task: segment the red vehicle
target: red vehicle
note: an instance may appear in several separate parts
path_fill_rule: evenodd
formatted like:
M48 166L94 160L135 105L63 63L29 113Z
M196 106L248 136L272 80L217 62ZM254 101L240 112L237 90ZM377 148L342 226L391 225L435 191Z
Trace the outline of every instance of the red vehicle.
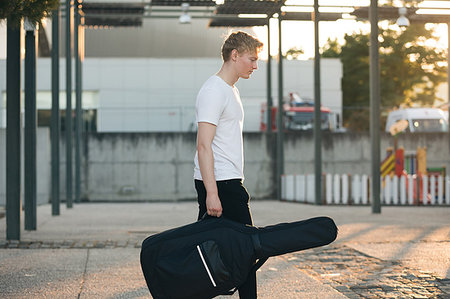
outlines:
M299 131L313 130L314 126L314 103L310 102L296 102L284 105L284 128L288 130L301 130ZM336 125L333 116L329 108L321 106L321 126L322 130L336 130ZM267 131L267 107L266 103L263 103L261 109L261 114L260 131ZM277 131L277 123L278 107L272 107L271 115L272 119L272 131Z

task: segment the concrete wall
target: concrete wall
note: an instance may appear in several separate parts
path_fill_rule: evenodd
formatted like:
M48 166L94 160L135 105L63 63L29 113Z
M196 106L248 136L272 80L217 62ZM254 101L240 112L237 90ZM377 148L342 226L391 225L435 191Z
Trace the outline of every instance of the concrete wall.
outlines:
M90 133L83 148L82 171L82 197L91 201L107 200L120 201L159 200L174 200L193 199L196 195L193 185L193 159L195 152L196 134L188 133ZM323 173L370 174L370 136L366 134L336 133L323 134ZM253 198L274 197L274 165L271 158L276 138L271 140L263 133L244 133L245 166L245 184ZM314 145L313 134L305 132L288 132L285 136L285 174L307 174L314 172ZM432 167L444 166L450 171L449 136L443 132L434 134L404 134L399 136L398 145L404 147L407 152L415 152L418 146L427 148L427 166ZM38 134L38 203L48 202L50 191L50 148L48 130L40 128ZM0 205L5 205L5 130L0 130ZM61 198L65 199L65 141L61 141ZM386 148L393 146L393 138L383 133L381 137L381 159L384 158Z
M134 134L112 133L90 134L87 149L87 166L84 190L85 196L91 200L169 200L194 198L196 193L193 187L193 159L195 152L195 133L138 133ZM368 134L331 133L323 135L323 172L331 173L370 174L370 138ZM271 158L271 152L275 144L275 139L269 140L266 135L258 133L244 133L245 166L245 184L252 196L256 198L270 197L274 195L274 165ZM294 132L286 133L285 150L285 170L286 174L301 173L314 173L314 145L313 134ZM418 146L427 146L427 166L445 166L450 170L450 157L448 149L448 134L418 134L410 135L404 134L399 137L398 144L408 151L415 151ZM387 147L393 146L393 138L382 133L381 146L383 159Z
M322 137L323 146L322 154L323 172L328 173L367 174L371 175L370 162L371 157L370 144L370 135L366 133L359 134L355 133L324 133ZM404 148L407 153L416 152L417 147L427 147L427 167L440 167L445 166L448 173L450 170L449 137L448 133L416 133L414 134L401 134L398 138L398 146ZM297 134L295 132L286 134L285 149L285 174L306 174L314 172L314 141L312 132ZM381 161L385 158L387 147L394 147L394 139L389 135L381 132Z
M50 149L50 143L49 128L38 128L36 137L37 147L36 159L37 167L37 204L43 204L48 202L51 188ZM4 206L6 202L6 129L0 129L0 206ZM24 176L25 175L23 168L24 163L23 146L23 130L21 135L22 139L22 147L21 162L22 166L21 175L22 199L23 198Z

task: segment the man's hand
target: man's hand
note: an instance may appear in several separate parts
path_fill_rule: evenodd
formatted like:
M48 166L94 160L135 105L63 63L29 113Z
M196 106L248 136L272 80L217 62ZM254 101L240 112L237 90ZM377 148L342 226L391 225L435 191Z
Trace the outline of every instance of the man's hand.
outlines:
M222 214L222 206L218 194L217 186L214 174L214 165L213 152L211 146L216 130L216 126L212 124L204 122L199 122L198 126L197 141L198 160L199 162L200 170L207 194L206 202L207 214L211 216L220 217Z
M217 194L213 195L207 195L206 202L207 214L211 216L218 217L220 217L222 214L222 207L221 202Z

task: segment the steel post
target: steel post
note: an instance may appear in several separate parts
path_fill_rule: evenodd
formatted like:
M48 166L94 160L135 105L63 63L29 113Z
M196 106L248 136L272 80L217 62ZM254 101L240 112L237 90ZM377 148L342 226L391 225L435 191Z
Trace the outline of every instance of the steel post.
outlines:
M447 108L448 118L448 139L449 145L448 143L449 149L450 152L450 23L447 23L448 37L448 44L447 61L448 65L447 70L447 74L448 96Z
M36 105L36 43L37 41L35 32L36 26L26 19L24 25L26 31L25 42L25 110L24 155L24 180L25 230L36 230L36 194L36 177L37 173L36 164L36 130L37 126Z
M378 34L378 0L371 0L369 15L371 27L370 40L370 120L371 168L372 179L371 182L371 199L372 213L381 213L380 192L380 112L380 88L379 57Z
M282 52L282 43L281 39L282 33L282 17L280 11L278 18L278 28L279 32L278 41L278 101L277 134L277 151L276 149L277 157L276 161L277 165L277 199L281 201L282 190L281 177L284 173L284 145L283 147L284 138L283 129L284 131L283 116L284 113L283 108L283 68L282 63L283 59Z
M59 8L52 12L52 50L51 67L52 71L51 75L52 85L51 83L52 93L51 124L50 126L51 136L51 191L52 215L60 215L60 118L59 95L59 57L60 59L59 50L59 45L60 37L59 39L60 27L60 11Z
M272 71L271 64L270 43L270 18L268 18L267 21L267 49L268 53L267 60L267 111L266 125L267 123L267 131L265 131L269 134L272 134L272 108L273 104L272 97Z
M66 109L65 122L66 144L66 206L69 208L73 208L72 189L73 172L72 167L72 135L73 131L72 124L72 101L71 97L72 93L72 61L71 40L72 36L71 34L72 24L71 20L73 15L72 10L71 0L66 0L66 10L65 14L66 20Z
M74 14L75 18L74 33L74 44L75 66L75 87L76 101L75 124L75 202L80 203L81 181L81 131L82 111L81 107L82 103L81 98L81 76L80 51L79 34L80 22L79 5L78 0L75 0Z
M7 123L6 130L6 240L20 240L20 225L21 203L21 162L20 155L21 151L20 140L21 133L20 118L21 91L20 86L20 82L21 78L20 74L21 66L20 53L21 45L20 28L13 28L7 21L7 44L6 81L7 99L6 108L7 112L6 119Z
M321 153L322 146L321 115L321 96L320 67L319 37L319 23L320 17L318 0L314 0L314 30L315 42L314 40L315 48L314 71L314 154L315 158L314 162L315 166L315 203L318 205L322 204L322 151Z

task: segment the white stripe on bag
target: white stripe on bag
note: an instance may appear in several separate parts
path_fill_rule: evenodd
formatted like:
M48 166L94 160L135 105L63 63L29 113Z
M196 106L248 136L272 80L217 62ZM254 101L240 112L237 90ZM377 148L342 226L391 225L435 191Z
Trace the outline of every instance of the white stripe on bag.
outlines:
M206 269L210 279L214 287L216 287L216 284L206 263L202 253L199 245L197 245L197 249L198 251L205 268Z

